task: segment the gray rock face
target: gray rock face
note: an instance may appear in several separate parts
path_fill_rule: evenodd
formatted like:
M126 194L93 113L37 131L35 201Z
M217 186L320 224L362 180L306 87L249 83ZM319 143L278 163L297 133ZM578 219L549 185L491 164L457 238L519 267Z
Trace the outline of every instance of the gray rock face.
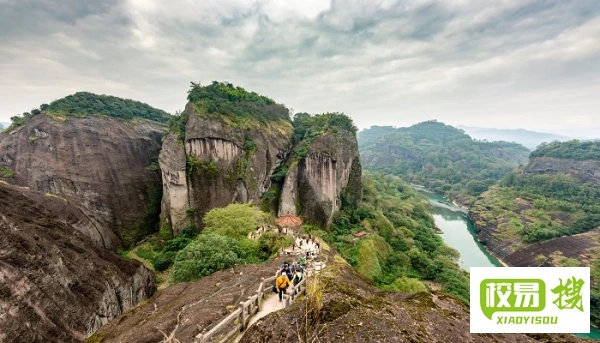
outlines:
M571 175L582 183L591 182L597 185L600 185L600 161L596 160L576 160L541 157L532 158L524 169L525 173L538 174L553 174L566 173Z
M280 202L278 214L280 216L288 214L295 216L299 215L297 214L298 195L298 164L294 163L289 169L285 179L284 184L282 188L280 198Z
M188 118L183 146L169 135L164 142L160 160L163 177L164 188L162 221L170 223L175 234L179 233L192 217L195 224L202 228L202 218L211 209L225 206L233 202L258 203L272 184L271 178L277 166L283 166L287 173L282 183L275 185L269 193L268 204L275 215L289 214L302 216L307 222L324 226L332 222L334 213L340 209L343 201L356 202L362 197L361 176L362 171L355 133L341 129L312 138L307 148L307 156L297 161L290 154L292 139L292 123L275 122L264 124L241 125L226 116L198 114L191 103L185 109Z
M159 164L162 172L163 190L163 197L161 207L161 211L162 223L168 223L171 227L174 233L180 234L185 227L190 224L186 211L190 208L188 186L186 174L186 161L185 148L179 139L178 134L170 133L164 139L162 148L159 157Z
M286 179L282 193L289 209L291 195L296 193L293 187L297 187L297 200L302 208L301 212L308 222L323 226L328 225L332 221L334 213L340 209L343 197L350 202L358 201L362 197L361 176L362 169L360 163L358 148L355 133L341 131L336 134L330 133L315 138L308 147L308 155L297 163L297 186L293 184L292 178L296 178L295 171L290 172Z
M163 174L163 183L167 183L163 200L163 221L169 216L174 233L179 233L187 219L183 214L183 206L187 206L185 214L193 218L196 225L202 227L202 218L210 209L225 206L233 202L257 203L271 184L271 176L276 166L280 164L285 157L290 145L292 130L291 123L282 127L257 126L249 129L237 127L227 122L226 118L217 116L209 117L197 114L192 104L188 104L185 110L189 116L186 126L184 147L175 148L175 141L169 138L165 140L161 154L161 167ZM187 205L185 205L185 191L187 187ZM176 192L178 201L174 202L173 196ZM184 172L187 158L188 172ZM176 188L173 179L177 179Z
M62 200L39 193L0 183L0 273L0 342L80 342L108 321L120 315L142 300L147 299L156 291L154 275L137 261L126 260L103 248L95 247L90 238L79 232L69 223L69 212L64 212L70 205ZM78 213L76 208L71 213Z
M158 206L161 190L160 177L157 171L149 168L151 164L158 156L163 129L160 125L144 121L126 122L104 116L80 117L70 117L62 121L53 119L49 116L42 114L34 117L25 125L9 133L0 134L0 166L15 172L11 178L3 178L9 182L65 198L78 206L94 225L102 238L103 246L108 249L115 249L122 243L127 246L135 242L152 230L152 215L158 217ZM157 198L155 210L151 204L153 198Z

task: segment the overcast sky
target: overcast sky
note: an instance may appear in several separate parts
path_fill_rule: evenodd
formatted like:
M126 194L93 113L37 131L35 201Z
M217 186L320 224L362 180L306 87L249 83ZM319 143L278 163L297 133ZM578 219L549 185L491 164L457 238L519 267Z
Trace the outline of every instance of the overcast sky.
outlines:
M136 99L171 112L183 109L190 80L207 84L213 80L226 81L268 96L296 111L317 112L340 111L350 115L360 128L376 125L404 126L434 118L450 124L502 128L522 128L588 137L600 137L600 1L457 0L438 1L236 0L129 0L59 0L0 0L0 121L8 121L9 117L77 91L88 91Z

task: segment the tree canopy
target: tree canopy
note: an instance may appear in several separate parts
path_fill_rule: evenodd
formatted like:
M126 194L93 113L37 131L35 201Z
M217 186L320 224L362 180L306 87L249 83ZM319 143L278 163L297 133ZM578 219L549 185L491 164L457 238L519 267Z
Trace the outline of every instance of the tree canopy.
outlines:
M471 199L480 194L520 164L526 162L529 151L517 143L477 141L473 140L461 130L435 121L428 121L407 128L373 127L358 133L359 146L363 164L366 170L383 172L400 176L409 182L423 185L448 197Z
M205 232L226 236L237 239L241 239L247 237L248 233L267 222L269 218L268 214L249 204L231 204L226 207L213 209L204 216Z
M251 118L260 121L278 121L283 120L289 122L289 111L285 106L278 104L273 100L265 96L252 92L248 92L243 88L227 82L220 82L214 81L209 85L203 86L199 83L192 82L187 97L189 101L195 105L197 109L205 115L218 114L218 115L244 117Z
M333 222L322 237L329 243L364 276L370 279L382 289L410 292L419 292L426 288L420 280L433 280L442 284L445 291L458 297L468 303L469 297L468 275L457 265L456 260L459 256L457 251L445 245L442 240L433 230L434 222L430 212L430 205L425 202L414 189L397 176L365 172L362 177L363 191L362 201L354 208L345 205L340 212L335 215ZM354 234L366 230L370 233L364 238L355 242Z
M106 95L102 95L86 92L78 92L76 93L54 101L49 104L43 104L38 108L33 109L29 112L11 117L12 124L7 130L20 126L27 122L30 118L42 113L46 113L52 115L70 115L82 117L97 115L102 115L125 119L130 119L141 118L164 123L168 122L172 116L164 111L138 101Z
M572 140L564 142L559 142L557 141L549 143L542 143L536 150L531 153L530 157L547 157L564 159L585 160L600 160L600 141L587 141Z

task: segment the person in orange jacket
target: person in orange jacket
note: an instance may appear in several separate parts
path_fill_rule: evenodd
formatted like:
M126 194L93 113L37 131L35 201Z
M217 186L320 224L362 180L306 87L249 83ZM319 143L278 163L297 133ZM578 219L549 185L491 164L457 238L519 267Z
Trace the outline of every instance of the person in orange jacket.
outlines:
M287 289L290 284L290 281L288 277L285 272L281 272L283 273L276 279L276 287L279 294L279 299L281 303L282 298L284 291L285 293Z

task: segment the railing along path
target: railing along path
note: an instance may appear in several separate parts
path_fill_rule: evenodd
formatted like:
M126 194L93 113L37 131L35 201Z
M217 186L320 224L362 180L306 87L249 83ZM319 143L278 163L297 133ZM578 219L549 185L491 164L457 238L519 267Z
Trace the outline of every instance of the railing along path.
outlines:
M248 297L246 301L240 302L238 308L229 314L210 328L210 330L206 331L208 327L196 336L195 343L217 342L222 343L228 342L238 334L248 328L251 317L258 313L261 308L261 304L268 293L273 291L271 287L278 275L267 278L262 278L257 291L254 295ZM291 306L300 294L306 294L306 281L311 275L307 271L301 281L291 289L291 295L289 291L284 294L283 308ZM314 273L318 272L326 266L326 262L322 262L312 261L314 268Z

